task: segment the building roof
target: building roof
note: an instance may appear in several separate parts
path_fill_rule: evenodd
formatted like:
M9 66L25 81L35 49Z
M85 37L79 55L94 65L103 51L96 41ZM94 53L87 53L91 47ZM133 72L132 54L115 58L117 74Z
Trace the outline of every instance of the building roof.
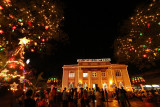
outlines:
M101 67L101 66L114 67L118 66L125 67L129 65L121 64L111 64L109 65L93 65L96 66ZM65 67L81 67L83 66L76 64L72 64L74 65L63 65L63 69ZM92 67L89 65L88 65L88 66ZM86 67L87 67L87 66L86 65Z

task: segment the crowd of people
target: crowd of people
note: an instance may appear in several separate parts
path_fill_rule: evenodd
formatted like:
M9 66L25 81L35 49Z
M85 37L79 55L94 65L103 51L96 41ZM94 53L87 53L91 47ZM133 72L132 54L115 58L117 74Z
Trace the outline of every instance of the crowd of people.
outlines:
M17 100L19 104L19 106L24 107L56 107L62 105L60 106L66 107L71 106L71 105L75 107L91 107L92 104L92 107L102 107L104 106L104 102L106 102L108 103L110 99L114 99L118 100L119 104L123 107L127 105L130 106L130 104L126 93L127 93L123 88L123 86L121 89L117 88L115 88L115 91L110 91L101 89L98 87L97 87L94 89L88 88L84 89L82 88L78 89L76 88L68 90L65 87L63 91L64 92L58 92L56 88L52 88L54 89L48 91L46 90L41 91L43 90L33 92L33 90L29 89L26 93L17 98Z
M120 107L127 107L131 106L129 99L135 98L139 98L141 97L137 95L142 91L126 92L126 90L122 87L121 89L116 87L114 91L110 91L106 89L104 90L97 87L96 89L90 88L83 89L83 88L78 89L76 88L68 90L65 87L64 90L61 92L57 91L56 87L51 90L41 90L37 92L33 92L33 90L29 89L25 94L18 98L18 102L21 107L56 107L61 106L66 107L70 106L77 107L105 107L104 104L105 101L107 103L114 99L118 101ZM155 92L151 91L152 97L153 95L155 99L156 94ZM144 101L144 95L143 93L140 100Z
M142 101L145 102L150 102L159 103L160 101L160 90L154 89L156 90L150 89L152 90L138 90L134 91L132 95L130 96L132 97L136 97Z

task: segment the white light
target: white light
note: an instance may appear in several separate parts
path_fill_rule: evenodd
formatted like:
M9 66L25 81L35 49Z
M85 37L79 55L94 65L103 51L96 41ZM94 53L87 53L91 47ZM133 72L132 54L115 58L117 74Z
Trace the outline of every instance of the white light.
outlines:
M110 84L112 84L112 80L110 80Z
M147 87L153 87L150 85L144 85Z
M88 77L88 73L83 73L83 77Z
M152 85L152 87L159 87L159 85Z
M26 64L29 64L30 63L30 59L27 59Z

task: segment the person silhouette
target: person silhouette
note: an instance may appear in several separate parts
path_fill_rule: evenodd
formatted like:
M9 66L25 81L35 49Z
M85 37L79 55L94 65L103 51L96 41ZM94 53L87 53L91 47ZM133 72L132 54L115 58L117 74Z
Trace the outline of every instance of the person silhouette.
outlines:
M131 106L131 105L126 94L127 93L125 89L122 87L121 86L121 90L124 95L124 97L129 106Z

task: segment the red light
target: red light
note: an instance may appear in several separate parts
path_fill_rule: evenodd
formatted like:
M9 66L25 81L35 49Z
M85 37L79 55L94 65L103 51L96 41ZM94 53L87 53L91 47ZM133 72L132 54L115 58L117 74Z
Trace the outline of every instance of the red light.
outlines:
M19 68L19 69L23 70L23 67L22 64Z
M13 57L10 58L10 61L14 61L15 59L14 55Z
M0 10L4 9L3 8L0 4Z
M148 56L145 54L142 56L145 58Z
M46 41L44 40L46 39L42 39L42 42Z
M45 26L46 31L49 27L50 26Z
M31 52L34 52L34 49L31 49Z
M16 26L13 26L12 29L16 29Z
M8 0L4 0L5 2L10 3L12 1Z
M148 28L150 27L150 23L147 24Z
M150 41L153 39L149 38L149 42Z
M28 21L28 25L31 26L32 25L31 22Z
M15 68L17 65L15 63L11 63L10 65L9 63L9 68Z
M10 13L9 16L10 18L14 18L13 17Z
M0 34L3 34L5 32L2 30L0 30Z

